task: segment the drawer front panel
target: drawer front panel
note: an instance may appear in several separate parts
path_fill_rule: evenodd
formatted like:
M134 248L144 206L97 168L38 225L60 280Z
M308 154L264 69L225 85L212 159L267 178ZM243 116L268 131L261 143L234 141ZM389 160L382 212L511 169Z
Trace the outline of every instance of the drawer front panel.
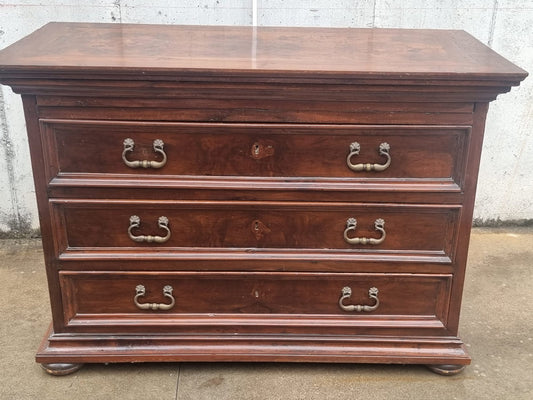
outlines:
M339 315L351 318L424 316L438 319L445 324L452 275L368 274L251 273L245 274L227 273L131 272L77 272L61 271L60 277L66 321L85 315L121 315L126 318L143 314L166 319L179 318L179 314L208 314L216 318L216 314ZM356 311L358 305L368 308Z
M63 250L120 248L124 250L188 248L265 249L322 249L326 251L337 249L362 253L375 252L417 253L426 255L447 256L452 260L460 206L439 206L384 204L310 203L241 202L186 202L164 201L145 202L139 201L89 201L55 200L52 207L57 223L63 230ZM161 226L161 218L168 221L165 226Z
M324 101L317 98L318 90L321 95L334 92L336 96L340 96L339 86L318 88L312 93L299 93L300 99L288 100L288 87L277 87L279 99L273 99L274 88L266 86L262 89L268 91L268 96L262 96L261 89L253 91L250 87L234 87L228 97L228 88L223 89L226 98L209 97L209 93L199 93L197 82L191 84L188 95L184 87L174 88L169 98L113 97L38 96L39 115L45 118L91 119L100 118L105 115L106 119L145 121L196 121L298 123L351 123L380 124L386 119L390 124L416 123L421 124L472 124L473 104L464 102L429 102L401 101L393 102L390 91L385 92L378 98L368 101L369 96L358 88L353 88L351 93L346 94L346 85L343 90L345 101L328 99ZM248 98L236 98L238 94L246 93ZM291 90L296 86L292 83ZM357 96L360 101L354 101Z
M454 182L461 187L463 178L465 148L470 131L469 127L321 125L160 123L41 121L41 129L46 145L50 179L59 174L77 173L155 176L224 176L349 178L356 181L367 179L411 180L423 183L430 181ZM156 140L164 144L158 152L153 146ZM138 165L132 168L131 162ZM125 145L126 139L132 139Z

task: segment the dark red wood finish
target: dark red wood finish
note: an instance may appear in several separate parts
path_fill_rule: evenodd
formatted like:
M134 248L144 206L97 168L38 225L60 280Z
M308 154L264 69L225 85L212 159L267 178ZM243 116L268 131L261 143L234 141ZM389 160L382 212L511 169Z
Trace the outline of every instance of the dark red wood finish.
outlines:
M42 121L43 140L51 151L47 159L59 161L51 167L49 180L60 174L84 173L99 174L123 174L146 177L176 175L282 177L315 178L319 177L364 180L376 178L399 182L426 183L430 181L450 181L460 186L464 175L464 147L470 133L470 127L451 127L386 125L379 126L243 124L227 124L169 123L149 124L137 122L57 121ZM163 157L153 151L153 140L162 139L168 160L165 166L159 169L131 169L122 161L123 141L130 137L135 143L135 148L127 154L127 160L139 160L160 161ZM360 154L351 158L351 163L384 163L386 159L378 152L380 143L389 143L392 161L390 168L380 173L349 170L346 159L352 142L360 143Z
M86 202L53 200L55 222L58 229L58 242L63 243L65 249L103 249L122 248L126 251L133 251L137 248L221 248L334 249L357 250L361 253L378 251L392 253L408 252L423 255L452 256L460 207L456 206L439 207L422 205L336 203L264 202L184 202L172 201L138 202L96 201ZM348 237L361 237L378 238L382 235L374 229L375 219L382 218L385 222L386 239L379 245L350 244L345 241L344 236L348 218L357 218L358 226ZM135 242L128 236L129 220L132 215L140 216L141 226L132 230L134 236L144 235L165 236L166 232L157 226L158 217L164 216L169 219L170 238L164 243Z
M489 86L494 80L507 81L524 79L524 72L463 31L380 29L297 28L206 26L174 26L111 24L98 24L66 23L50 23L18 43L4 50L2 56L2 70L12 75L44 71L75 75L98 74L121 75L128 78L135 73L138 77L171 74L182 72L195 78L198 71L226 76L231 75L241 79L260 74L271 75L273 71L292 79L299 80L318 75L342 81L347 76L402 80L407 82L422 78L429 80L465 80L471 78L485 81Z
M452 275L428 274L360 274L250 273L246 274L231 272L210 273L112 272L102 273L61 271L60 278L66 311L65 318L65 332L88 331L112 332L117 330L140 332L149 325L172 333L217 332L234 333L253 332L257 323L263 325L264 333L278 333L280 324L287 333L304 333L310 326L301 326L312 322L315 326L314 333L330 334L335 333L353 334L378 330L383 333L397 322L403 324L402 329L430 329L433 334L436 328L445 329ZM369 299L368 292L372 286L379 289L380 305L376 312L355 314L341 310L338 304L344 286L349 286L353 291L350 300L345 300L345 304L373 305L375 300ZM150 310L140 310L134 305L135 287L140 284L146 287L146 294L139 302L144 303L169 303L169 299L163 296L162 290L165 285L172 285L175 304L171 310L155 313ZM299 326L289 321L296 317L301 319ZM187 326L187 320L196 320L196 326ZM424 297L428 301L420 302L419 297ZM250 323L250 319L255 320L255 324Z
M199 27L53 23L0 52L0 81L23 95L54 322L36 357L50 373L63 374L78 367L67 363L139 361L290 361L424 363L439 371L457 372L470 361L457 334L479 159L488 102L525 78L525 73L464 32L428 30ZM131 160L162 160L152 147L154 139L163 139L168 161L162 169L131 169L122 162L123 140L133 138L136 148L126 156ZM385 142L390 144L391 166L382 172L354 172L345 163L353 141L362 146L353 163L384 163L377 146ZM166 215L173 236L165 244L137 243L128 238L129 217L138 214L143 224L133 231L136 235L163 235L156 218ZM357 230L349 236L379 238L373 221L384 218L387 238L379 245L349 245L343 238L347 218L357 218ZM177 305L169 311L137 309L133 300L139 283L146 286L143 302L166 303L161 288L172 284ZM353 288L350 304L373 305L367 290L378 287L380 304L374 312L343 311L338 304L344 286Z

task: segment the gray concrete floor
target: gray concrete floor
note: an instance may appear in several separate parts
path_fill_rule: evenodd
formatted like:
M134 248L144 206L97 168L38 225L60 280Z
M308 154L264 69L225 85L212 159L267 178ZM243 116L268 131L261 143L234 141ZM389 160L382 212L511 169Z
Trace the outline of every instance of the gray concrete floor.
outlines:
M477 229L473 231L463 305L460 333L474 361L462 374L452 377L440 377L420 366L250 363L174 363L87 365L75 374L63 377L50 377L34 361L34 354L49 323L50 316L40 240L0 240L0 291L2 322L0 329L0 359L3 367L0 376L0 399L133 399L137 400L166 399L192 400L213 399L219 400L258 399L363 399L367 400L392 399L533 399L533 228Z

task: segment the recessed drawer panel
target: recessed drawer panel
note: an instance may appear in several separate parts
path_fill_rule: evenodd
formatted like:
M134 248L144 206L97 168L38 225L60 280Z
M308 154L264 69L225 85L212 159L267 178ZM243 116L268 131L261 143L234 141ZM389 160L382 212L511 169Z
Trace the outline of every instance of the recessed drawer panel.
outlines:
M384 325L386 319L395 318L396 322L416 318L432 321L445 325L451 284L451 275L369 274L252 273L228 273L130 272L79 272L61 271L60 277L65 313L65 323L75 325L85 319L84 325L90 325L92 320L113 319L118 324L139 321L146 324L178 324L185 318L191 327L195 323L221 329L240 330L239 323L246 323L245 318L252 318L254 314L260 314L264 325L271 323L280 326L298 325L298 317L316 318L316 325L327 324L327 316L340 316L349 321L380 319ZM227 320L229 314L233 319Z
M48 174L50 179L59 174L108 174L145 176L225 176L291 178L340 178L358 181L371 179L428 183L432 181L462 185L464 170L464 160L470 127L319 125L162 123L83 121L41 121L49 168Z
M61 241L63 250L74 251L97 249L110 251L119 248L123 251L193 250L203 248L221 248L252 252L256 249L317 249L324 251L342 251L350 253L393 253L440 257L447 256L451 262L453 257L460 206L442 206L383 204L317 203L268 202L211 202L147 201L54 200L52 207L58 226L62 227L63 237Z

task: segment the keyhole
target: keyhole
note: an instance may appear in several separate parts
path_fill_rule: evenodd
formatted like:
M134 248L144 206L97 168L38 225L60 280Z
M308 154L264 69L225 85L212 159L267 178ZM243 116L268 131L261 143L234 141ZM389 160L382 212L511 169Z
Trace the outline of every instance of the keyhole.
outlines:
M262 239L264 235L269 233L272 231L265 225L264 225L262 221L258 219L255 220L254 219L250 225L250 228L253 234L256 238L258 240Z
M253 147L253 151L255 155L258 155L260 150L260 145L257 143L255 143Z

